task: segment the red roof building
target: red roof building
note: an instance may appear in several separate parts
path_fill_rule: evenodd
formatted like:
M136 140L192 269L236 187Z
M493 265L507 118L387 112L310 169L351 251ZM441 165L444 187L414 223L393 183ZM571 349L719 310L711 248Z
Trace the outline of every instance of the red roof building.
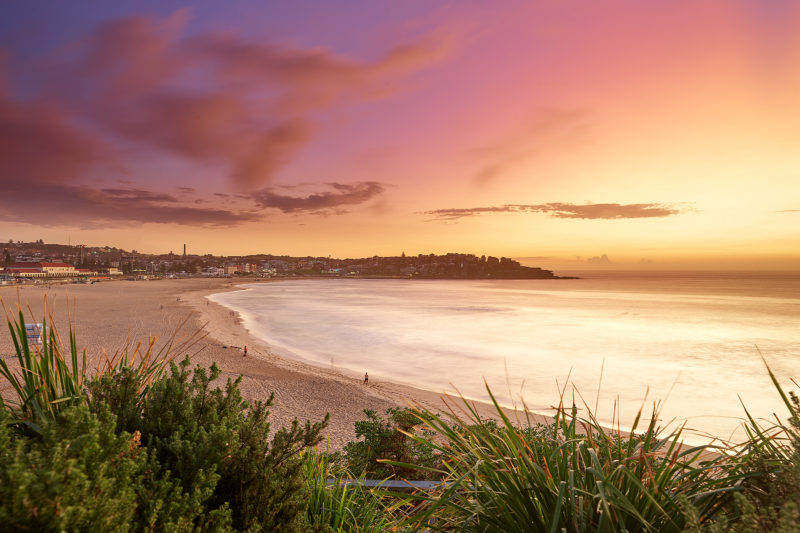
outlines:
M17 277L31 278L36 277L45 277L48 275L41 270L36 268L17 268L14 266L7 268L6 272L11 275Z
M79 273L74 266L61 262L30 262L26 263L16 263L8 268L8 272L12 274L16 273L22 277L71 277L79 275ZM34 272L40 274L39 276L33 276Z

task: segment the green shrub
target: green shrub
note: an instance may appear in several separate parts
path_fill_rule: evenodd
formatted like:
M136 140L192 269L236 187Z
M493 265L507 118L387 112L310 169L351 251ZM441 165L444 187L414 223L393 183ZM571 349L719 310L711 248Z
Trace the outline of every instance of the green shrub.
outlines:
M106 376L90 386L93 408L109 407L118 416L117 431L140 432L142 442L164 471L180 483L184 493L190 494L206 486L214 487L203 501L207 511L230 512L233 527L238 530L253 528L268 531L302 531L307 496L303 473L302 450L321 441L320 432L327 424L327 420L302 427L296 420L291 427L281 429L270 439L269 409L272 399L250 405L242 399L239 389L240 379L228 381L224 390L210 385L221 373L214 364L208 372L198 367L191 372L188 357L179 364L171 363L169 373L151 385L146 396L139 401L136 373L125 370L115 377Z
M425 440L414 439L410 435L414 433L416 426L420 425L420 419L408 408L390 408L385 411L386 418L382 418L374 410L364 409L366 419L354 423L356 435L359 440L349 443L344 447L343 461L349 471L363 473L366 477L378 479L396 478L401 479L428 479L437 475L432 469L439 461L433 445ZM427 467L427 470L418 468L416 466ZM410 468L409 464L416 465Z
M54 421L43 426L40 436L24 436L15 430L6 411L0 411L0 523L5 531L124 531L129 529L137 504L136 484L146 470L147 458L128 433L115 434L113 417L106 413L96 417L84 406L73 406L61 411Z
M241 398L238 381L228 381L224 391L210 385L220 374L219 368L189 370L189 356L178 365L171 361L170 349L184 350L197 340L197 334L176 345L174 333L161 350L155 350L155 340L130 350L126 347L103 362L94 381L87 378L85 352L79 355L72 327L68 352L64 349L55 329L46 325L41 346L31 346L26 336L22 311L17 319L9 316L8 325L21 369L17 375L0 359L0 373L11 385L16 398L6 403L0 398L0 455L2 459L0 497L0 525L18 530L230 530L303 531L308 490L303 477L303 450L317 443L328 420L280 429L271 439L268 415L272 399L250 405ZM170 373L164 373L168 361Z

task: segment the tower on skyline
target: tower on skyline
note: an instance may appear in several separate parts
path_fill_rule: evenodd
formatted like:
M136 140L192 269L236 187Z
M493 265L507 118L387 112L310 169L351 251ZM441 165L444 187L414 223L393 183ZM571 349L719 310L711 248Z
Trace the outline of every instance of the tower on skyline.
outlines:
M186 245L184 242L183 249L183 256L185 259L186 255Z

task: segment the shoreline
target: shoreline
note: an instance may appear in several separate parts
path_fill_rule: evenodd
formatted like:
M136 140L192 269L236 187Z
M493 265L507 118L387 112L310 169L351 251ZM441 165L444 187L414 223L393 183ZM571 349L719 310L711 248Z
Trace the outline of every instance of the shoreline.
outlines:
M241 349L243 345L248 346L248 356L254 346L258 347L259 356L271 364L295 371L315 373L320 372L328 377L362 385L362 375L360 371L333 364L329 367L323 363L292 355L289 348L280 349L288 354L279 353L279 349L255 336L247 329L239 312L227 306L210 301L210 305L204 305L203 301L216 294L249 290L251 285L259 285L263 283L281 283L289 281L309 280L313 281L320 278L308 277L283 278L236 282L225 290L220 290L207 294L187 295L187 299L202 317L202 321L215 325L209 329L209 334L223 344L228 344L230 348ZM441 403L438 397L445 396L452 400L462 401L462 397L446 391L441 392L388 378L383 374L370 372L370 386L380 384L384 392L393 400L397 400L397 394L404 394L406 398L427 407L430 402ZM471 403L476 403L494 412L494 408L488 401L464 396ZM550 420L549 416L537 411L531 411L531 414ZM501 404L504 410L513 413L513 407ZM220 312L214 311L215 307L224 310ZM370 280L378 278L357 278L365 280ZM431 399L429 395L435 395L437 399ZM223 312L229 316L222 316ZM237 346L236 342L243 343Z
M437 412L450 412L447 403L457 411L463 404L463 398L444 392L438 392L371 376L369 385L365 386L358 372L346 368L328 367L281 355L266 343L249 332L238 312L208 299L211 295L248 289L247 285L266 283L280 283L285 279L271 279L260 281L247 281L243 283L231 283L222 290L203 290L184 293L187 303L194 308L211 338L235 351L246 345L248 349L247 359L253 358L278 369L303 375L312 380L320 379L331 381L346 388L353 387L362 395L380 402L388 402L392 406L405 407L412 403ZM478 400L466 399L483 418L499 419L493 404ZM551 416L530 412L531 423L550 424ZM513 409L502 407L512 419L524 414L521 410L516 415ZM331 425L338 425L332 414ZM381 414L386 409L374 409ZM354 431L350 440L356 439Z

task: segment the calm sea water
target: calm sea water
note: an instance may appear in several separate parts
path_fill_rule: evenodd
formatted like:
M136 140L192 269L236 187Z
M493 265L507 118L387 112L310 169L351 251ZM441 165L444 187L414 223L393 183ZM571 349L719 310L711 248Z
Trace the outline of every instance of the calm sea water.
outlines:
M662 400L662 422L686 421L689 428L723 438L738 437L744 403L753 415L765 417L784 412L759 355L759 349L783 383L800 376L800 273L625 272L559 273L581 275L579 280L472 281L370 280L302 280L248 286L240 291L213 295L210 299L240 312L248 330L282 353L321 365L345 369L441 392L456 389L469 398L487 399L483 378L503 404L523 399L530 408L544 412L558 400L558 389L566 385L567 401L594 407L599 394L598 415L608 422L617 403L623 424L629 423L644 401L649 410L655 400Z

